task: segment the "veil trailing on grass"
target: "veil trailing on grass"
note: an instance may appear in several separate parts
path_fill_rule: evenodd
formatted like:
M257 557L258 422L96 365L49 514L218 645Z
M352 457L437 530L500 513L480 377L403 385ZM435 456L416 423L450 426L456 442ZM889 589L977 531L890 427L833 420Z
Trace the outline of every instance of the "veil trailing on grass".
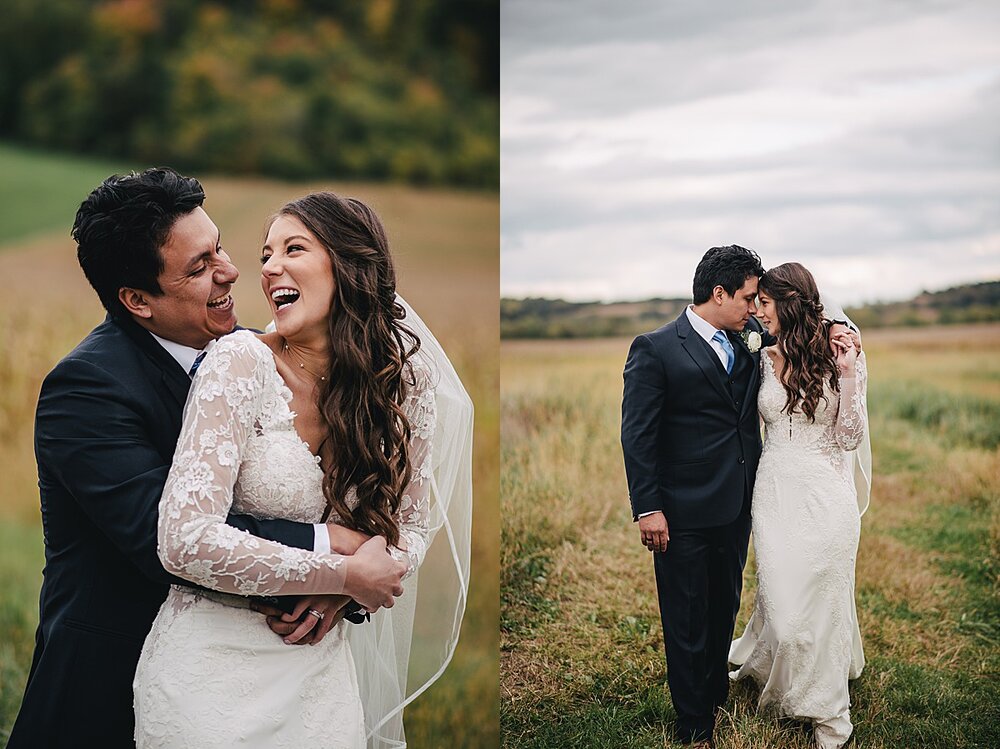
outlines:
M405 746L402 716L404 707L418 697L441 675L454 653L466 604L468 589L471 537L473 404L446 354L424 322L400 296L395 298L407 311L403 323L419 336L422 345L416 356L432 371L437 414L432 446L432 476L428 515L428 549L422 565L403 584L405 591L392 608L378 610L367 624L348 627L348 636L359 681L369 749L387 749Z
M863 515L869 506L872 474L872 457L867 400L868 396L864 395L862 404L865 423L865 434L857 449L849 453L853 464L853 475L857 496L859 514ZM848 317L841 306L827 295L821 293L821 303L824 309L824 316L829 320L844 321L861 336L860 328Z

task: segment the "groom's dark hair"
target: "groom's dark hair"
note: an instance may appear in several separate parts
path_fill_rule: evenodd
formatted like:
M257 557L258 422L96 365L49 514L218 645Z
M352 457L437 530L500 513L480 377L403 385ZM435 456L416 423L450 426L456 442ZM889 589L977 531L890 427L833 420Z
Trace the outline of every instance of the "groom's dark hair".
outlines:
M163 259L160 251L177 219L201 206L206 196L198 180L182 176L170 168L158 167L123 175L112 175L90 193L78 210L71 234L77 244L78 260L88 280L97 293L105 309L114 317L128 317L118 298L119 288L126 287L140 289L155 296L164 294L157 279L163 268Z
M730 296L734 296L737 290L742 287L748 278L762 276L764 272L759 256L754 252L738 245L731 245L720 247L713 247L706 252L696 268L693 283L693 304L701 304L709 300L715 287L721 285Z

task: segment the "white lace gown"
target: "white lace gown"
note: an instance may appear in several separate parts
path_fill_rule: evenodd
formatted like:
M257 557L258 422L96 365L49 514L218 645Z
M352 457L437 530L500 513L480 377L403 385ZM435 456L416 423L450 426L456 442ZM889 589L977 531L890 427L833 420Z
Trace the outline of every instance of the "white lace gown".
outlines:
M167 570L216 593L173 585L144 644L133 685L138 749L169 747L291 747L360 749L365 746L365 731L357 675L344 629L352 625L341 622L316 646L287 645L267 627L263 615L246 608L246 595L340 593L344 576L343 556L295 549L254 537L224 523L230 509L262 518L283 518L309 523L320 522L326 506L319 462L295 431L290 391L277 372L271 350L247 330L223 338L210 349L193 383L175 456L159 507L159 554ZM431 442L435 416L433 391L426 371L417 371L417 385L409 391L403 407L411 423L412 479L403 496L399 515L401 546L393 555L416 568L426 548Z
M765 425L764 446L756 477L752 508L752 531L756 559L758 587L752 616L742 636L733 642L728 660L739 667L730 678L753 677L761 687L760 707L775 706L781 715L813 722L817 747L833 749L845 743L853 730L849 710L848 678L857 678L865 664L855 603L855 564L860 532L860 517L850 454L862 440L866 429L863 399L867 376L863 352L857 359L854 378L841 379L839 394L825 386L826 403L820 399L814 424L801 413L782 414L787 394L776 376L772 360L766 352L761 356L763 375L757 404Z

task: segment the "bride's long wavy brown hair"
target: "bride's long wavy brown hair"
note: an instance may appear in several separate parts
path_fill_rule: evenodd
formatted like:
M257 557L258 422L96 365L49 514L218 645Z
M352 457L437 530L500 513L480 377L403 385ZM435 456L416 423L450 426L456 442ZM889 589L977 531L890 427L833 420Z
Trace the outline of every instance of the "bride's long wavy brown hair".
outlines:
M327 439L333 458L324 470L323 488L328 510L336 512L345 524L366 534L383 536L389 544L397 544L400 536L395 517L412 470L409 452L411 426L402 407L408 388L414 384L412 367L407 363L420 347L419 338L401 322L406 312L395 299L396 277L384 227L375 212L361 201L320 191L288 203L274 216L293 215L326 247L332 260L335 289L328 322L330 370L318 393L318 408L328 430ZM353 511L346 502L348 490L353 487L359 500Z
M829 346L829 328L823 317L823 307L820 301L818 288L811 273L799 263L789 262L768 270L759 280L758 290L773 299L780 330L777 337L786 361L782 383L787 395L784 412L790 414L797 409L813 421L820 399L826 400L824 393L824 381L828 380L833 391L839 390L838 369Z

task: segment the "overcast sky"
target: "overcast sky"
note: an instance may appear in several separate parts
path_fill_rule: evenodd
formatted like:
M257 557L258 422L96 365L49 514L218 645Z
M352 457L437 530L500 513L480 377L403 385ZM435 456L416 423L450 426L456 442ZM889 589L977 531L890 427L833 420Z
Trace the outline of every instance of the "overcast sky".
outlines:
M704 251L714 245L739 244L758 251L766 267L796 259L814 272L821 286L844 304L909 297L917 291L1000 277L1000 2L989 0L862 2L839 0L681 0L504 0L501 4L501 119L502 295L607 300L689 295L693 270Z

